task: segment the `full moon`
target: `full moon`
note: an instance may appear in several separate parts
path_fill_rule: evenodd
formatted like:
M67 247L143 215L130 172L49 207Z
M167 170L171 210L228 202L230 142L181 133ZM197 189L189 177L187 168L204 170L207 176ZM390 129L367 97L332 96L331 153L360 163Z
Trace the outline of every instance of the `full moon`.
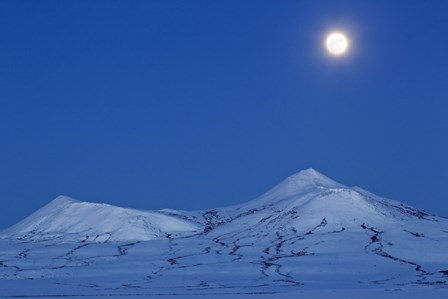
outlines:
M336 33L332 33L327 37L326 42L326 47L330 54L337 56L344 54L347 50L348 46L348 41L346 37L341 33L335 32Z

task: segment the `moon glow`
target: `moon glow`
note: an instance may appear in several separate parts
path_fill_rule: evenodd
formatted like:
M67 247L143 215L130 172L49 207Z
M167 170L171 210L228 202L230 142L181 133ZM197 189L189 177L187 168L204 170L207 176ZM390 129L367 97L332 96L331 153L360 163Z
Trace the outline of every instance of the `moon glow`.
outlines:
M341 33L335 32L336 33L332 33L327 37L326 42L326 46L329 53L333 55L338 56L343 54L347 51L348 45L348 41L346 37Z

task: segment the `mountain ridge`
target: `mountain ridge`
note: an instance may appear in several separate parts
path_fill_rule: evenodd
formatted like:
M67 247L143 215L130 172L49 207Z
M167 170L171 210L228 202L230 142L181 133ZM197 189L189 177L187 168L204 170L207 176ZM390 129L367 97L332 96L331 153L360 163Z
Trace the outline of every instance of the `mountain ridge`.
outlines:
M425 212L405 204L378 196L357 187L348 187L336 182L313 169L307 169L290 176L255 199L241 204L227 207L194 211L164 210L148 211L117 207L106 204L83 202L64 196L58 197L28 217L0 234L0 293L5 290L12 294L29 297L26 290L39 290L44 285L45 291L38 293L49 297L86 296L150 295L154 296L188 294L195 298L199 295L254 294L258 295L291 294L291 299L304 289L312 290L371 289L384 291L417 289L429 296L435 290L448 290L448 220Z
M0 237L11 237L35 240L50 238L57 238L64 241L76 241L80 239L101 240L105 239L118 241L151 240L193 235L211 231L224 225L230 230L241 230L244 222L253 225L265 225L263 219L278 218L281 214L284 219L280 222L287 226L294 227L298 225L309 227L313 226L316 219L324 219L331 226L359 227L363 222L369 222L375 225L393 225L398 221L408 221L407 217L416 217L421 220L430 217L434 220L435 216L402 203L383 198L357 187L348 187L335 181L312 168L309 168L291 175L255 199L238 205L213 209L194 211L185 211L166 209L155 211L140 210L115 206L104 203L97 203L80 201L67 196L61 195L25 219L0 233ZM290 217L301 214L300 221Z

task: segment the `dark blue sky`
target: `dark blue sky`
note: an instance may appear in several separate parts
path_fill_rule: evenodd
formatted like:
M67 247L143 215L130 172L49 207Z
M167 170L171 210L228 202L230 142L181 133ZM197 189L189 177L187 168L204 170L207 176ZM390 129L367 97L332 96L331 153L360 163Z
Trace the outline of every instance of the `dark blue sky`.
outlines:
M360 186L372 192L448 217L446 188L448 180L448 4L444 1L184 1L42 1L0 0L0 199L2 203L0 228L14 224L61 193L81 200L102 202L144 209L174 208L191 210L230 205L253 199L289 175L310 166L344 184ZM348 33L352 43L349 55L336 59L328 56L322 46L325 33L339 28Z

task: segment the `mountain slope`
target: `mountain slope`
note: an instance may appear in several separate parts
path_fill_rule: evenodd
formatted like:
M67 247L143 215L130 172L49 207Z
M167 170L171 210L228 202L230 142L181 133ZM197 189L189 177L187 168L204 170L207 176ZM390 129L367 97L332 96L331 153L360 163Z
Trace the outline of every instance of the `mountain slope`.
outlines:
M371 292L390 290L402 292L418 287L419 292L410 292L421 296L448 295L448 220L425 212L399 202L377 196L357 187L348 187L338 183L312 169L308 169L293 175L254 200L235 206L199 211L187 211L165 210L150 212L76 201L66 197L60 197L19 223L0 234L0 287L15 295L28 295L38 293L48 295L88 295L115 296L120 294L149 295L167 295L248 294L269 295L321 291L343 292L363 289ZM23 290L23 285L28 285L29 292Z

